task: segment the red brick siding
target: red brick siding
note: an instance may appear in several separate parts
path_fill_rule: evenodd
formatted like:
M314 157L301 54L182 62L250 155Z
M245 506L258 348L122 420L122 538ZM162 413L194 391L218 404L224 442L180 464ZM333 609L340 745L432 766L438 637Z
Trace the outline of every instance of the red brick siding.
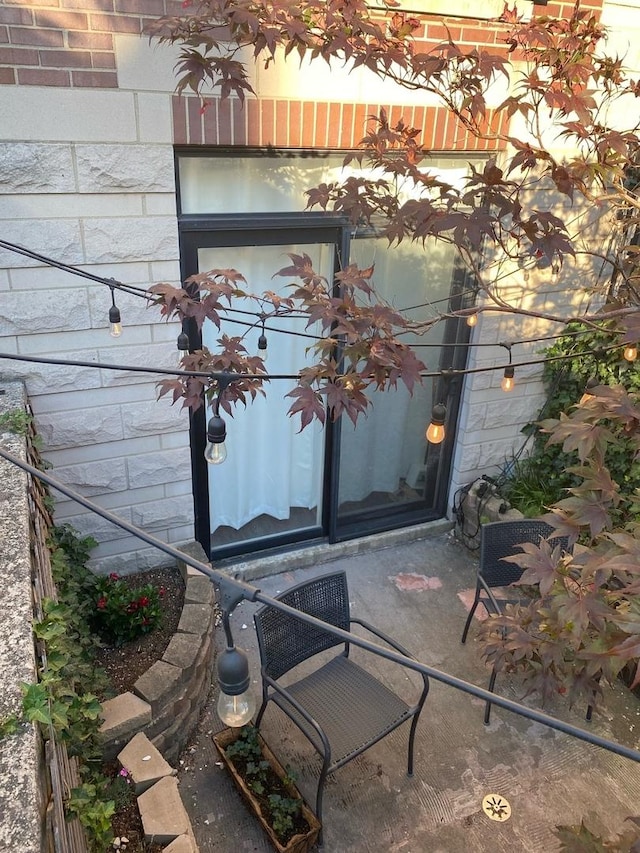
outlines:
M444 107L420 107L383 104L356 105L331 102L309 102L267 99L246 101L244 107L235 99L220 103L213 100L203 112L199 98L184 96L173 96L174 140L176 144L186 145L312 148L355 148L366 133L368 120L384 107L393 123L402 118L408 124L421 130L423 143L429 150L438 151L461 150L496 150L500 145L495 140L478 140L453 118ZM490 113L486 122L490 128L495 117ZM492 128L502 134L507 129L503 126Z
M178 14L181 9L180 0L25 0L5 0L0 9L0 43L8 45L0 54L0 84L12 84L63 87L118 88L113 39L113 33L141 34L149 21L165 14Z

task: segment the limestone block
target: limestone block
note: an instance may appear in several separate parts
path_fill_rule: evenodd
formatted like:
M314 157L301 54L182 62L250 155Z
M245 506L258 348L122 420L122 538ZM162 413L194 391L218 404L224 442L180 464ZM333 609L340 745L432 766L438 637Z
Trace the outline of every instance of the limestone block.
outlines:
M181 616L178 627L178 632L195 634L202 636L211 629L213 614L213 609L211 606L199 604L185 604Z
M28 392L30 396L84 390L98 387L100 379L100 371L95 368L85 367L75 367L67 365L50 365L33 363L29 365L29 372L27 383ZM91 361L97 360L97 353L93 350L66 351L63 358Z
M65 141L72 140L77 142L136 141L136 115L134 94L130 92L76 88L69 89L31 86L4 86L2 94L2 135L4 139Z
M127 745L118 755L118 759L123 767L128 771L135 787L135 792L138 796L162 778L174 775L176 771L172 768L143 732L139 732L131 739Z
M75 191L74 173L70 145L62 144L45 144L18 142L2 142L0 146L0 188L5 193L71 193Z
M142 142L166 143L171 145L173 138L172 133L173 129L170 99L165 96L146 92L138 92L138 113L139 137Z
M179 431L188 429L188 415L186 410L182 410L177 406L172 406L169 400L164 398L158 401L152 400L138 404L123 404L122 409L122 417L125 437L130 438L151 434L161 433L174 430Z
M150 704L139 697L130 692L126 692L110 700L105 701L102 706L103 710L103 722L99 731L103 741L114 740L129 736L142 729L152 721L152 710Z
M77 409L72 414L63 412L39 414L36 418L37 426L46 446L52 448L69 447L105 443L111 441L117 441L123 438L121 412L119 406L105 406L100 408L84 409Z
M72 330L89 327L89 314L86 302L86 294L84 290L74 288L55 291L40 291L27 297L25 293L11 292L4 294L0 306L0 335L23 334L35 334L51 331Z
M26 246L54 246L56 260L70 264L82 264L85 260L82 250L82 243L79 222L73 219L7 219L0 220L0 232L6 241ZM39 262L5 250L0 250L0 267L12 269L37 266ZM28 306L33 312L33 305Z
M198 848L192 835L188 834L179 836L167 846L164 849L164 853L198 853Z
M214 587L212 581L207 577L203 575L193 576L187 578L185 593L185 603L198 603L210 606L214 603L215 593Z
M175 840L178 836L188 834L190 827L190 822L179 793L177 780L173 777L165 777L138 797L138 805L143 825L146 840L151 843L166 845Z
M133 366L157 368L161 366L171 369L175 366L172 362L175 345L175 338L173 347L167 343L152 344L146 343L139 346L133 346L125 344L124 337L118 340L118 347L100 348L98 352L100 361L104 364L124 362ZM157 376L141 371L124 371L104 369L100 371L105 387L128 387L133 383L150 383L150 380L157 380ZM121 316L125 324L135 321L126 310L118 297L117 302L121 312ZM146 324L156 321L157 317L150 311L143 320ZM98 311L95 321L98 328L103 324L105 315L103 310L102 322ZM156 406L157 391L154 386L153 400ZM174 408L179 412L181 407L178 405ZM126 332L130 331L127 325Z
M201 544L194 540L177 543L175 547L189 557L208 566L210 566L207 556ZM178 567L185 582L188 576L193 576L202 577L202 573L181 561L178 561Z
M533 406L530 398L522 396L514 396L515 390L509 396L508 402L504 399L487 404L485 426L489 428L493 426L501 426L508 424L524 425L536 416L537 412Z
M63 483L72 487L85 495L96 495L111 492L124 491L127 487L127 479L124 459L113 459L59 467L56 468L56 478Z
M136 192L171 192L174 188L174 165L173 152L170 145L121 145L76 145L76 156L79 191L87 193L102 192L120 192L124 189Z
M137 488L180 481L190 474L190 455L187 447L174 450L170 450L128 457L126 461L129 481L132 487Z
M135 682L134 687L136 694L151 705L154 716L168 703L181 695L183 689L182 680L182 672L180 668L162 661L157 661Z
M133 260L144 260L161 259L170 260L178 257L177 224L174 217L166 216L156 217L135 217L86 220L84 226L85 244L87 255L96 263Z
M94 513L87 512L72 516L70 522L80 536L92 536L98 543L129 538L131 534ZM116 515L126 521L131 522L131 509L127 507L117 508ZM135 560L128 554L123 554L123 556L133 568L128 572L112 569L120 574L128 574L136 570Z
M182 498L168 498L163 500L140 503L132 508L132 515L133 523L147 530L165 528L178 524L187 524L193 518L192 509Z
M201 638L194 634L178 633L173 636L163 654L163 661L181 669L183 682L190 678L195 666L196 659L200 650Z

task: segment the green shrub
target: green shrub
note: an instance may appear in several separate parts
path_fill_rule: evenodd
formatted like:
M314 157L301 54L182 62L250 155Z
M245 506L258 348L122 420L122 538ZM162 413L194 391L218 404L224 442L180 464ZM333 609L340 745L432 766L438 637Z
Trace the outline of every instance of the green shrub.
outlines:
M640 391L640 372L635 363L629 363L622 358L622 347L610 348L617 341L613 331L586 330L578 323L567 325L567 333L546 350L547 361L544 368L543 377L548 397L542 416L556 419L569 412L579 401L589 380L594 378L599 384L613 386L622 385L631 393ZM566 496L567 490L576 486L580 480L570 469L579 464L577 453L565 451L561 444L549 444L547 435L542 433L537 424L528 424L522 431L533 436L530 455L512 462L507 480L502 489L503 496L527 517L535 517L544 513L546 509ZM623 426L612 422L615 440L608 445L605 460L608 470L624 496L632 496L640 486L640 462L636 460L633 442ZM561 360L553 360L559 356L570 356Z

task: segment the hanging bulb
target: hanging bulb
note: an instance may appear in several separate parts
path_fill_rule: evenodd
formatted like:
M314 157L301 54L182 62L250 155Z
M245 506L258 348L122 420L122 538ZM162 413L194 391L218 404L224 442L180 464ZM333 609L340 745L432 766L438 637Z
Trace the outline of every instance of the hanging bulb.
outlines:
M579 405L583 405L589 401L589 400L594 399L595 395L591 391L599 385L599 381L595 378L591 377L587 382L585 386L584 392L580 398Z
M262 332L258 339L258 354L264 363L266 362L268 354L267 349L267 339L263 328Z
M636 344L628 344L625 348L623 354L624 359L628 361L628 362L632 362L636 360L638 353Z
M122 335L121 315L115 301L115 291L114 287L110 285L112 304L109 310L108 315L110 326L110 335L113 337L118 337Z
M426 432L426 438L429 443L434 444L439 444L445 439L445 430L444 426L446 418L446 408L443 404L439 403L433 407L431 421Z
M109 310L110 335L115 338L120 337L122 333L122 328L120 311L114 303Z
M227 452L225 443L226 433L226 428L225 421L217 413L208 421L207 432L207 442L204 454L205 459L208 463L214 465L221 464L227 459Z
M553 278L558 278L560 273L561 266L559 261L555 261L552 265L552 274Z
M477 325L478 321L478 315L475 313L467 316L466 323L468 327L474 327Z
M514 368L511 364L504 368L504 374L501 383L501 388L504 392L508 392L512 391L515 385L514 376Z
M250 722L255 711L255 699L249 690L250 682L248 660L245 652L233 646L226 648L218 658L218 682L220 690L217 706L217 712L222 722L231 727L238 728Z
M188 353L189 349L189 338L186 332L182 331L178 336L177 341L178 360L178 364L180 367L184 355Z

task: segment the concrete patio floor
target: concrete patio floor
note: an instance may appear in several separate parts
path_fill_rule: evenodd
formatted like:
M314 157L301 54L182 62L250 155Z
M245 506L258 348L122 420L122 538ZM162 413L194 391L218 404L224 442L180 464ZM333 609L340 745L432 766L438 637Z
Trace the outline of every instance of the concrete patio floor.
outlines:
M552 829L559 824L578 824L583 820L591 830L609 837L629 828L624 818L640 814L640 765L493 706L490 727L483 726L484 702L433 680L417 731L414 777L406 777L407 725L328 778L324 804L324 850L330 853L481 853L558 851L561 846ZM486 688L489 675L481 660L474 625L465 647L460 642L469 590L474 587L476 558L446 532L434 536L404 544L395 540L386 548L342 557L306 568L295 569L295 556L287 558L287 572L251 581L266 594L274 595L307 578L340 568L347 571L353 615L363 617L395 638L424 663ZM270 851L269 842L244 806L219 762L210 735L222 727L215 713L215 690L195 736L179 767L180 788L201 852ZM546 712L626 745L637 747L640 728L640 702L623 687L608 690L590 725L584 721L585 708L568 709L561 700ZM268 709L260 731L281 762L295 769L298 786L309 803L314 803L319 761L307 742L277 708ZM255 689L259 696L259 668L252 614L256 606L243 601L232 616L235 643L249 652ZM481 809L482 798L493 793L509 800L513 816L503 823L490 820ZM378 669L400 693L420 678L380 660ZM496 688L500 694L520 701L522 692L516 680L499 675Z

